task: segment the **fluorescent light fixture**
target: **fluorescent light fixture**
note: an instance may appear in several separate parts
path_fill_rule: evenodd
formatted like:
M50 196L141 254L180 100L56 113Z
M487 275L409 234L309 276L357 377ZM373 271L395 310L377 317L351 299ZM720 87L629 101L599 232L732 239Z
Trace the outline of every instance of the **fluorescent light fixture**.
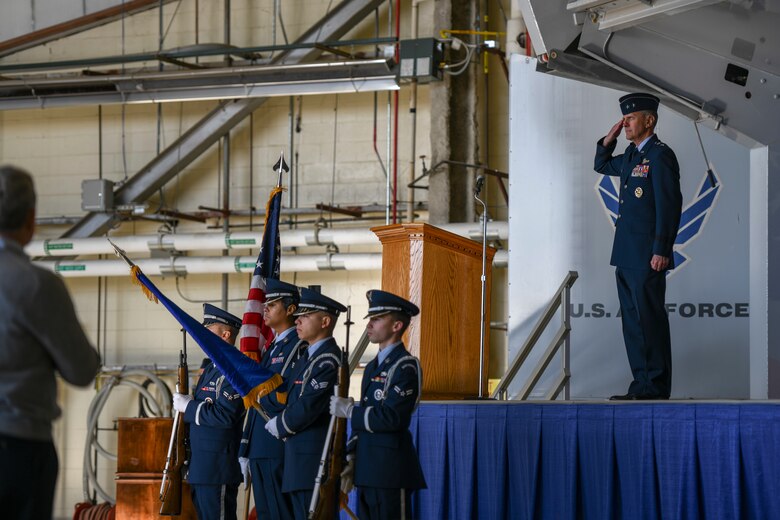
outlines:
M32 79L0 81L0 110L60 107L93 104L125 104L175 102L282 96L357 93L399 89L394 64L391 60L378 59L343 62L329 62L298 65L261 66L129 74L123 75Z

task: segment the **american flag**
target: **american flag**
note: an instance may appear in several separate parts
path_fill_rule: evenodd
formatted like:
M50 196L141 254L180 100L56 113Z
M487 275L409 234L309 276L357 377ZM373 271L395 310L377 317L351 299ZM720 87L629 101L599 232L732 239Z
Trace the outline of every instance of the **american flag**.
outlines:
M131 268L131 274L134 282L140 285L145 295L153 302L162 304L198 344L206 355L212 360L230 383L244 397L249 396L246 402L252 403L256 402L257 396L265 395L280 385L283 381L278 375L241 355L233 348L226 348L226 343L222 338L211 332L197 320L193 318L165 296L127 256L125 252L112 243L109 239L118 256L125 260Z
M282 157L274 168L279 170L279 183L271 192L266 209L266 216L262 240L256 265L252 278L243 316L240 341L240 351L257 362L261 358L274 336L274 331L263 322L263 313L266 290L266 279L270 278L279 279L280 273L280 251L279 222L282 192L281 179L282 169L289 171Z

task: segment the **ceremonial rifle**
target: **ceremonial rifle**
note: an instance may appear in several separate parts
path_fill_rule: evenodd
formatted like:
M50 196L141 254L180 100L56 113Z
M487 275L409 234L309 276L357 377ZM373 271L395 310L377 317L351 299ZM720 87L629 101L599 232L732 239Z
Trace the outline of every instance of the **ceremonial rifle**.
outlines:
M175 413L162 480L159 497L161 502L160 515L169 516L176 516L181 513L183 468L186 464L187 434L187 429L181 413ZM180 352L180 360L177 374L178 378L176 389L177 393L188 394L188 370L186 348L186 331L182 328L183 340L183 346ZM131 271L135 274L139 269L136 265L127 255L125 251L108 238L107 239L114 249L117 256L121 258L131 267ZM144 293L156 302L156 298L144 286Z
M346 446L346 419L331 416L331 418L320 464L308 516L309 520L331 520L333 511L343 508L352 519L357 520L354 513L348 508L346 495L342 496L340 485L340 476L343 469ZM339 369L338 383L334 388L334 394L339 397L346 398L349 392L349 332L351 324L351 307L348 306L345 324L347 329L347 336L344 348L341 353L341 361ZM327 478L323 479L327 469Z
M182 413L177 412L175 416L160 490L160 496L161 506L159 514L166 516L181 515L183 468L186 464L186 457L187 429ZM182 328L183 338L183 348L180 352L180 360L178 370L178 379L176 389L177 393L188 395L188 370L186 348L186 332Z

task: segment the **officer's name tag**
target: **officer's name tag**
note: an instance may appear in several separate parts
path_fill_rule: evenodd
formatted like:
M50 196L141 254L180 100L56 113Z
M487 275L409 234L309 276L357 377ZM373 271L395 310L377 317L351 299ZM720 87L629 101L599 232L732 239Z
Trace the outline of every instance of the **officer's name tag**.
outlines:
M632 177L636 177L647 178L649 173L650 165L648 164L640 164L635 166L631 174Z

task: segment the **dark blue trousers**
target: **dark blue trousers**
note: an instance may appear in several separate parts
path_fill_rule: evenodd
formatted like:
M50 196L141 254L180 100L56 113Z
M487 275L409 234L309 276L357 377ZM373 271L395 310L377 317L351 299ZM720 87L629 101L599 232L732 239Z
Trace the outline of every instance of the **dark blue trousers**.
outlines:
M36 441L17 438L0 434L0 517L21 520L48 520L52 518L53 501L58 468L58 460L55 448L51 441Z
M309 489L310 490L300 490L287 493L286 494L290 499L292 505L293 513L291 519L300 520L307 520L313 494L313 490ZM336 501L334 512L333 510L330 518L337 519L339 515L339 505Z
M636 269L616 268L617 287L621 310L623 334L629 362L632 372L633 380L628 389L629 393L650 397L669 398L671 388L672 366L670 332L668 318L665 308L666 274L648 269Z
M359 489L358 517L362 520L407 520L412 518L411 511L411 494L410 490L361 487Z
M209 485L203 484L190 484L192 500L197 514L198 520L218 520L227 519L232 520L237 517L237 500L238 484Z
M287 520L293 518L292 507L289 496L282 493L281 489L283 470L283 458L264 458L262 459L250 459L253 493L258 519Z
M304 520L308 519L308 514L313 494L313 490L309 489L310 490L300 490L287 493L291 502L293 510L293 514L292 518L296 520Z

